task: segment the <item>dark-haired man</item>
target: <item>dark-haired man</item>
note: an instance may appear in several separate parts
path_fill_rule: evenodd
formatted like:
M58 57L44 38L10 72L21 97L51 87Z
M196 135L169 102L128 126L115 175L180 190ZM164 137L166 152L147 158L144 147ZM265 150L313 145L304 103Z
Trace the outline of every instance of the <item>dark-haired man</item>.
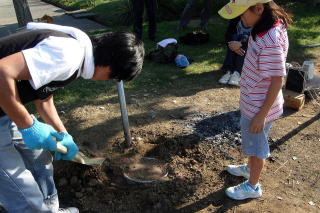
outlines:
M120 80L131 80L141 71L144 57L144 50L143 43L137 39L132 33L122 32L111 32L92 40L83 32L75 28L41 23L28 23L27 30L0 39L0 184L0 202L9 213L79 213L78 209L73 207L63 209L59 208L58 197L53 178L52 157L49 151L56 151L56 144L52 137L68 148L68 154L56 154L56 159L71 160L79 149L74 142L72 137L67 131L59 117L53 101L53 95L54 91L64 86L80 76L86 79L101 80L115 79ZM44 123L31 116L23 105L33 101Z

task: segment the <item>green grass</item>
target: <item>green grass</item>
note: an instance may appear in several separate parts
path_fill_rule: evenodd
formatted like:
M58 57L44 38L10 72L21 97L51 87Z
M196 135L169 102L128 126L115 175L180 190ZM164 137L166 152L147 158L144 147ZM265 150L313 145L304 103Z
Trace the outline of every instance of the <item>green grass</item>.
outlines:
M146 60L145 61L143 71L134 81L124 83L126 90L143 90L156 87L163 88L178 81L180 82L194 82L201 81L204 73L210 72L214 70L218 70L225 56L225 47L221 43L223 40L223 32L225 27L226 21L216 17L210 21L209 33L211 33L211 38L209 43L199 46L193 46L179 45L178 52L184 54L189 58L195 60L190 66L185 69L176 68L174 64L159 64ZM64 103L74 104L88 102L96 99L103 100L108 99L109 96L116 93L116 84L113 82L105 82L89 81L80 79L75 81L63 90L58 92L56 96L58 103ZM163 22L158 24L157 39L160 40L170 37L177 37L185 33L177 33L176 28L177 22ZM146 50L147 53L154 49L157 43L147 40L147 25L144 25L144 35L146 38L143 38ZM127 27L117 27L116 30L131 30ZM199 23L197 21L191 21L191 25ZM222 33L214 33L215 31ZM115 98L111 100L117 101Z
M113 25L119 25L119 23L123 23L123 15L124 11L128 11L129 10L125 9L125 5L127 4L128 0L50 0L61 5L63 5L69 8L80 9L86 9L89 11L96 13L99 21L108 25L108 26Z
M314 58L317 53L319 56L319 48L313 49L305 49L301 48L301 45L320 43L320 6L315 7L311 7L306 5L307 4L295 3L296 4L290 3L290 10L294 17L294 23L292 27L291 27L289 31L290 47L288 59L290 61L296 61L301 63L305 60L315 59Z
M223 62L225 55L226 49L223 43L225 29L227 25L227 21L217 16L210 20L208 32L210 33L210 42L204 45L196 46L179 45L179 53L184 54L195 61L190 66L185 69L176 68L174 64L158 64L145 60L144 67L142 73L133 81L125 83L126 93L135 93L141 91L150 91L160 88L166 88L171 85L179 85L180 89L184 84L190 87L202 85L200 82L207 82L212 81L213 85L212 73L217 73ZM320 59L320 48L314 48L306 49L299 47L302 45L316 43L320 43L320 18L319 7L309 7L302 3L288 3L290 11L294 14L294 24L289 31L290 46L288 58L288 62L294 61L301 63L305 60L315 60L316 55ZM116 90L116 84L113 82L97 82L80 79L75 81L70 85L56 94L57 105L64 105L81 106L87 104L99 104L107 102L117 103ZM158 23L157 40L172 37L177 38L183 34L176 31L177 21L169 21ZM155 42L152 42L147 39L147 25L144 25L144 36L143 41L145 42L146 52L148 52L155 48ZM131 27L119 26L121 27L115 27L109 30L131 30ZM190 28L197 26L198 21L191 21Z
M64 5L70 8L79 9L86 9L97 14L97 20L105 25L110 26L128 25L132 23L132 14L130 0L49 0L62 5ZM188 0L158 0L157 3L157 18L159 21L164 20L174 20L179 18L180 14L183 10L184 6ZM192 9L194 13L193 15L198 16L200 15L200 10L203 8L202 1L194 1L193 7ZM213 11L214 13L225 4L226 0L215 0L215 4L213 6Z

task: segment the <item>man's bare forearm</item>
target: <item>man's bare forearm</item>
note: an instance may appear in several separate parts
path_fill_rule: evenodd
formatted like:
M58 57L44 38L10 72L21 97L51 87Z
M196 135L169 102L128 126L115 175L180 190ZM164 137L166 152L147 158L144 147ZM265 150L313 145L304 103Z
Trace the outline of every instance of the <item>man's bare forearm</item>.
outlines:
M36 100L35 103L37 110L39 113L41 117L46 123L51 125L57 132L67 132L67 131L62 122L58 114L55 106L53 100L53 96L51 96L45 100Z

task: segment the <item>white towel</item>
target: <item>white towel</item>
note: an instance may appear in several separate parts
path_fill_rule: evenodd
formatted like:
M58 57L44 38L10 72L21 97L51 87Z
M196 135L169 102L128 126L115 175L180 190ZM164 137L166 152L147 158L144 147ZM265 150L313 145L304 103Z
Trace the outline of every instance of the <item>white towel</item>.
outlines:
M74 37L85 50L85 56L83 69L83 71L81 66L80 68L79 66L81 78L82 77L86 79L90 79L93 77L94 71L94 66L93 49L91 41L87 34L80 30L76 28L67 26L63 26L54 24L42 23L31 22L27 24L27 29L35 30L36 29L45 29L54 30L66 33Z
M173 38L168 38L166 39L165 39L157 43L157 48L160 46L164 48L169 44L173 43L177 44L177 40Z

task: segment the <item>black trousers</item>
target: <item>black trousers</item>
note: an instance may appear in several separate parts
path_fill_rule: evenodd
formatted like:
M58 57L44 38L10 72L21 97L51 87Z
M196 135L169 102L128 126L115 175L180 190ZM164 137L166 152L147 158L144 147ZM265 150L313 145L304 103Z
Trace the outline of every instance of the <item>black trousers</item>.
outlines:
M144 5L146 6L149 28L148 32L149 38L153 40L155 39L156 27L156 17L157 1L155 0L132 0L133 16L134 17L133 30L137 37L140 39L142 38L142 25L143 23Z
M203 0L203 8L201 12L200 22L199 27L202 29L206 29L211 15L213 14L213 0ZM192 17L192 8L194 4L194 0L188 0L187 4L186 4L181 16L180 21L178 27L180 29L182 29L186 27L190 21Z
M224 71L229 71L233 72L236 71L240 73L241 75L243 65L244 63L245 55L243 56L241 56L230 50L228 46L227 47L227 54L223 64L222 69ZM239 41L243 40L244 36L245 35L241 35L233 34L231 38L232 41ZM247 48L245 48L242 47L246 52Z

